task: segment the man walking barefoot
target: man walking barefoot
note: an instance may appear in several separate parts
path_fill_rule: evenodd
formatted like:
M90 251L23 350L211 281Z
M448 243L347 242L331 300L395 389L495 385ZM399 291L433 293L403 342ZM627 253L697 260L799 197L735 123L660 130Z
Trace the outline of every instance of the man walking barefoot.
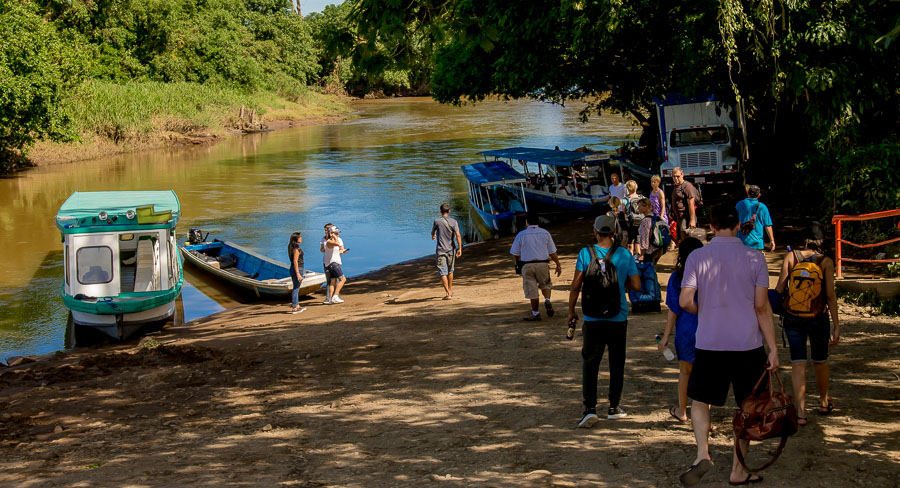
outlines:
M681 475L680 480L686 486L695 485L712 466L709 453L710 405L724 406L730 385L738 407L749 394L765 370L776 371L779 363L771 309L768 298L768 269L763 255L745 246L738 237L739 221L736 209L727 205L720 205L711 211L711 223L715 236L708 245L691 253L685 264L679 304L684 311L698 314L695 356L687 392L692 401L691 415L697 447L696 457L689 470ZM730 484L749 484L762 479L747 472L740 463L735 450L730 477ZM745 456L749 445L748 441L740 439L739 444ZM763 339L769 347L768 357L763 346Z
M462 242L458 222L449 215L451 206L447 203L441 203L440 208L441 217L434 220L431 236L432 240L437 240L436 255L437 266L445 292L444 300L450 300L453 296L452 285L456 259L461 258Z
M603 260L602 267L604 271L610 266L615 266L617 281L607 293L618 292L619 306L615 316L604 318L584 315L582 359L582 386L585 411L577 427L590 429L599 419L596 410L598 373L604 351L608 346L610 375L608 419L619 419L628 416L619 406L624 383L624 377L628 307L625 288L638 291L641 285L637 268L632 255L628 250L615 244L616 218L604 215L596 218L593 227L596 244L591 244L597 259ZM576 268L570 291L568 307L568 324L577 322L575 306L586 279L594 279L590 275L601 266L600 262L591 267L593 258L590 249L586 246L579 253L576 263ZM582 310L590 309L582 296ZM604 259L609 252L613 252L608 261Z
M548 317L553 317L554 311L550 300L552 288L551 278L548 263L552 259L556 266L555 273L558 278L562 271L556 248L551 235L548 231L539 227L539 218L537 212L529 210L526 216L527 228L518 233L512 245L510 252L514 257L517 265L521 265L521 272L525 297L531 301L531 315L524 317L525 321L537 321L541 319L539 308L540 295L543 294L545 301L545 309Z

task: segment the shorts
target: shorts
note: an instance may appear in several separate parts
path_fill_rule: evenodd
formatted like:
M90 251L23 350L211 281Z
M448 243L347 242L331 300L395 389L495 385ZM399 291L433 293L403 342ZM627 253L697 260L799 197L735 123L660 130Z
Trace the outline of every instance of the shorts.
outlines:
M828 360L828 346L830 339L830 321L827 314L822 314L816 317L808 318L795 317L785 314L783 321L783 328L789 344L791 363L807 362L807 337L809 341L812 362L821 363Z
M438 254L436 258L436 262L439 273L442 276L446 276L453 273L455 268L455 264L456 254L454 250L449 253L443 254Z
M549 266L547 263L527 263L522 266L523 289L526 299L538 299L541 295L541 290L548 290L552 288Z
M692 372L688 384L687 395L694 400L716 406L724 406L730 385L733 389L736 405L740 406L744 399L749 395L766 368L767 356L763 346L755 349L746 351L718 351L695 349L695 355ZM767 385L766 379L761 386Z
M344 274L341 267L341 263L333 262L326 267L326 270L329 270L330 274L330 279L338 279L343 278Z
M333 277L331 273L329 265L325 264L326 265L323 265L325 277L325 278L326 287Z
M632 244L637 242L639 237L639 226L633 225L629 225L627 228L627 235L624 241L628 244Z

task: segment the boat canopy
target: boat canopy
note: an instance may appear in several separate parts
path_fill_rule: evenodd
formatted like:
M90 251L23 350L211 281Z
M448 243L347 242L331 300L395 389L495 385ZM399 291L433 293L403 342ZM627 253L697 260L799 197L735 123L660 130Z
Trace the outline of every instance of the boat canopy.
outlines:
M529 162L541 163L547 165L572 167L570 166L583 164L588 160L591 153L586 153L573 151L518 147L505 149L485 151L479 154L493 157L518 160Z
M178 198L173 190L167 191L116 191L94 192L75 192L63 203L56 217L57 227L65 233L72 233L75 228L102 226L125 226L132 227L144 224L155 224L159 226L174 227L180 216L180 206ZM100 212L105 212L109 218L106 222L98 220Z
M523 183L527 181L524 176L507 165L496 161L488 161L483 163L478 163L462 166L462 170L467 180L475 184L483 186L491 185L515 183Z

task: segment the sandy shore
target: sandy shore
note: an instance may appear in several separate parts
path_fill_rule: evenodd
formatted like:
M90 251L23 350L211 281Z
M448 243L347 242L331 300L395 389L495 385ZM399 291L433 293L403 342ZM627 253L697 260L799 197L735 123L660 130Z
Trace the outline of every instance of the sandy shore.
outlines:
M456 300L444 301L430 257L389 267L347 284L344 305L321 306L321 296L309 297L304 314L287 315L288 304L244 306L165 331L149 341L68 352L38 362L0 370L0 486L142 487L155 486L678 486L678 475L693 459L694 445L690 427L671 420L666 410L674 399L678 365L664 361L654 345L654 335L663 331L665 314L632 315L630 322L624 405L629 418L598 423L591 431L574 429L581 413L579 337L565 341L565 303L577 250L591 238L587 220L551 228L563 257L564 275L553 285L557 316L535 323L521 321L528 308L508 255L510 237L467 248L457 266ZM864 318L856 307L845 307L842 344L832 350L834 415L820 418L810 411L810 424L790 440L782 458L766 472L764 486L894 487L900 483L900 344L897 319ZM713 469L702 486L724 486L731 458L730 421L733 407L713 409L718 432L712 434ZM605 408L607 377L605 360L600 373L600 407ZM776 444L754 448L756 461ZM673 257L671 252L662 262L665 272ZM782 364L789 363L786 349L781 351Z

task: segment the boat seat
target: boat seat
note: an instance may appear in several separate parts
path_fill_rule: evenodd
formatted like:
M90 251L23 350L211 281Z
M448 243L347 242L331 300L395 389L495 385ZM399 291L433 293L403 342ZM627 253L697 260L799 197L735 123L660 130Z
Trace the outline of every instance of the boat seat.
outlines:
M232 274L236 276L250 278L251 276L250 274L239 269L235 268L231 267L233 268L228 268L223 270L225 271Z
M590 195L593 197L602 196L606 194L607 192L605 187L600 185L591 185L590 188Z
M137 258L134 282L134 291L138 292L155 291L159 289L158 284L159 276L156 264L156 254L154 245L150 239L141 239L138 243L136 258Z

